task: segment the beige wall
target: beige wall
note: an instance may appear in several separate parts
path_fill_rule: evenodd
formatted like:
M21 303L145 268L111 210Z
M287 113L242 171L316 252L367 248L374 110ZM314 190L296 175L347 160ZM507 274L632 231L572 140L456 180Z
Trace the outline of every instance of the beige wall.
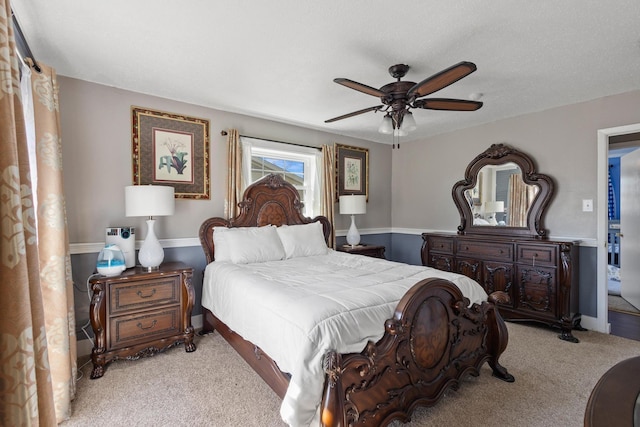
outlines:
M640 123L640 90L522 116L433 137L423 141L405 143L393 155L392 216L393 227L450 231L455 231L459 223L459 215L452 200L451 189L457 181L463 179L466 166L477 155L494 143L506 143L532 156L536 162L538 172L550 175L556 182L556 196L552 201L546 216L545 226L552 237L596 238L597 129ZM582 212L582 199L594 199L594 212Z
M132 105L202 118L210 120L210 144L211 200L196 200L176 199L176 215L160 219L156 225L156 233L161 238L197 238L199 227L203 220L211 216L222 216L226 187L226 137L220 135L221 130L235 128L246 135L316 146L337 142L369 149L370 195L367 214L358 219L358 228L391 228L391 146L385 145L221 111L118 89L60 76L60 99L66 201L70 243L103 243L105 227L131 225L147 232L143 218L128 218L124 216L124 187L132 184L131 137L131 124L130 111ZM348 217L337 215L336 230L347 230L349 223ZM144 236L138 235L138 241Z

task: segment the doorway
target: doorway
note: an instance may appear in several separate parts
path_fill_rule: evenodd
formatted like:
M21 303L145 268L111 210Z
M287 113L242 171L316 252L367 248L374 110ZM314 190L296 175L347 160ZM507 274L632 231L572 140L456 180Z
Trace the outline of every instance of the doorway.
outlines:
M608 197L609 145L610 141L619 144L631 141L640 141L640 124L631 125L598 130L597 153L597 231L597 286L596 295L597 315L595 329L601 332L611 332L611 327L608 309L608 263L609 247L608 238L609 224Z
M640 178L640 149L640 135L631 134L610 137L608 155L608 220L607 253L608 320L611 327L611 334L636 339L640 339L640 287L638 281L640 277L640 266L631 261L638 258L637 250L639 241L640 215L638 202L640 198L638 182Z

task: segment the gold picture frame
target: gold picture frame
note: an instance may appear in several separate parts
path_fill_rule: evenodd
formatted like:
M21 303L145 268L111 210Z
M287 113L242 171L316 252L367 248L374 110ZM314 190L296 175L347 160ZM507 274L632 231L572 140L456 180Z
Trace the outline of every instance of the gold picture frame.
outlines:
M209 120L132 106L132 138L133 184L138 185L152 184L174 186L176 198L203 199L210 199L209 142Z
M365 195L368 202L369 188L369 149L350 146L335 143L336 159L336 184L337 186L336 197L343 195Z

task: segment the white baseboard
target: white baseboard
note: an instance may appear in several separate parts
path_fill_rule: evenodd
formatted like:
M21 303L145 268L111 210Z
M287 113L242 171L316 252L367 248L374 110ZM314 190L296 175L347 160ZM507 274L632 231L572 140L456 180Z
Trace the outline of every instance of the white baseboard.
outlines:
M587 329L608 334L610 333L610 324L606 325L608 330L599 330L601 329L597 318L589 316L582 315L581 318L581 326Z
M90 355L93 348L93 344L92 340L88 339L78 340L77 343L77 358ZM196 315L191 318L193 326L196 331L202 328L203 322L203 315Z

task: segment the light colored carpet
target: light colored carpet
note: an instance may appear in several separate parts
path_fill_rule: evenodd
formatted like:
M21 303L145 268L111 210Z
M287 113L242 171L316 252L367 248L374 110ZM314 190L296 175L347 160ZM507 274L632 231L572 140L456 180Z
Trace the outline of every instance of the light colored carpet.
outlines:
M279 417L280 400L219 335L214 334L196 338L197 352L187 354L181 346L161 354L136 361L118 361L111 363L102 379L90 380L91 363L83 368L84 377L79 381L71 419L63 423L61 427L84 426L205 426L220 427L243 426L278 427L284 425ZM640 342L590 331L573 333L582 341L576 344L558 340L556 330L526 324L508 323L510 342L500 361L517 380L513 383L506 383L491 376L491 370L485 364L479 377L468 377L457 391L451 390L434 408L418 408L408 426L471 426L490 425L495 427L582 426L588 397L600 377L617 362L640 355ZM395 421L391 426L398 427L404 425Z

